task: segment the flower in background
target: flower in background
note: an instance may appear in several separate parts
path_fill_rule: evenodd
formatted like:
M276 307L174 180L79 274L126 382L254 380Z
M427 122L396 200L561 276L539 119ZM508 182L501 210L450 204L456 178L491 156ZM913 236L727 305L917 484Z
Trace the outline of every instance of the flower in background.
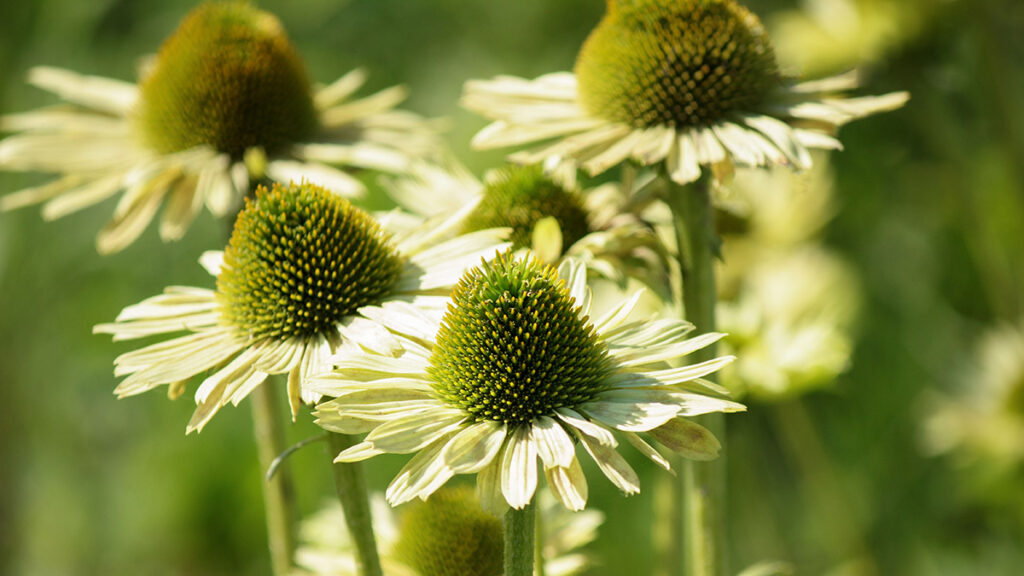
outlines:
M385 576L495 576L503 571L503 521L481 509L471 487L443 487L427 500L412 502L394 511L380 498L374 500L374 528ZM603 522L603 514L595 511L568 513L554 498L541 497L539 515L543 533L537 536L543 543L544 573L551 576L569 576L581 573L589 564L589 557L578 550L596 538L599 525ZM358 576L356 556L340 507L334 502L303 523L300 532L301 544L296 553L297 576Z
M795 66L807 73L828 72L875 62L896 46L917 33L931 13L935 11L936 3L907 0L900 2L890 2L883 0L802 0L798 7L776 13L769 24L777 41L775 46L780 62Z
M115 360L115 375L129 375L115 390L120 397L138 394L162 385L169 385L172 397L181 393L187 380L212 370L196 391L197 408L187 430L200 430L223 404L237 404L271 374L288 373L288 398L294 416L301 401L314 402L320 397L303 386L314 375L330 369L329 356L344 340L352 338L388 356L400 353L400 344L384 327L381 316L365 307L388 303L399 309L440 316L447 301L446 297L465 269L509 246L501 241L508 231L494 228L433 243L463 217L458 214L448 221L429 221L423 228L399 238L389 237L375 220L342 197L313 184L260 188L239 214L225 252L207 252L200 261L217 280L217 290L171 286L163 294L124 309L115 323L95 326L94 332L113 334L115 341L186 332L180 336L124 354Z
M721 382L735 394L768 400L800 394L808 390L831 384L849 365L852 353L854 325L860 305L859 281L852 267L819 239L834 211L831 172L823 158L816 160L814 170L801 174L755 171L740 172L724 197L719 199L719 226L723 239L723 259L718 268L719 326L729 336L722 341L725 348L739 359L723 371Z
M660 293L668 292L668 281L663 272L667 266L665 250L653 228L640 217L640 213L652 202L653 195L629 192L622 185L611 183L580 191L575 181L576 169L564 163L556 173L548 175L540 165L525 166L509 165L489 171L481 182L455 160L440 164L419 163L407 176L394 179L386 191L402 208L426 218L453 213L472 203L477 205L467 216L461 232L469 232L496 227L507 227L512 230L511 241L516 249L530 249L541 261L556 265L565 256L584 262L588 269L622 286L631 278L640 279ZM644 188L641 181L635 188Z
M317 405L317 423L329 431L350 434L369 432L364 441L341 453L336 461L360 461L382 453L415 454L386 490L392 505L427 497L457 474L477 474L478 495L485 509L523 508L531 502L537 487L539 456L550 488L566 507L578 511L585 506L589 489L575 452L579 443L614 485L627 494L639 493L639 478L616 449L620 437L667 470L668 461L637 433L645 433L668 448L694 459L715 459L720 445L709 431L688 419L703 413L743 411L743 406L722 398L726 391L702 378L733 360L727 356L675 369L667 365L722 338L714 333L686 339L693 326L682 320L663 318L627 321L637 297L625 301L597 321L590 321L590 295L583 264L567 258L558 271L530 257L520 260L507 253L466 273L454 290L451 303L441 322L384 304L373 313L390 318L388 325L398 329L404 355L394 356L363 349L340 349L334 373L315 379L311 389L333 399Z
M119 252L141 234L163 206L159 235L165 240L180 239L204 205L218 217L232 213L249 191L249 179L265 177L281 181L307 178L348 197L360 194L364 188L357 179L336 167L389 171L403 171L410 158L429 154L435 141L431 126L415 115L392 109L406 97L400 86L360 99L352 98L365 79L358 69L326 87L311 87L304 65L277 18L246 2L204 3L188 14L142 75L139 85L42 66L30 70L29 83L60 96L67 104L2 117L0 129L16 133L0 142L0 169L57 173L60 177L41 186L15 192L0 199L0 208L9 209L44 201L43 218L53 220L122 193L111 220L96 238L100 253Z
M532 80L503 76L487 81L471 81L465 87L464 106L494 121L475 137L473 144L482 149L545 143L510 155L513 161L529 164L563 158L577 163L594 175L631 159L643 165L662 164L674 182L682 184L697 180L706 167L787 165L801 170L811 167L810 149L840 149L835 130L851 120L902 106L909 96L902 92L873 97L848 98L839 94L858 85L853 74L800 83L785 77L779 70L770 41L758 18L733 0L608 0L607 13L579 51L574 73L554 73Z
M990 330L980 341L973 360L973 368L965 373L958 391L952 395L937 395L931 399L930 412L924 424L924 446L931 454L949 454L974 476L973 480L985 498L999 500L1001 496L1008 495L1017 502L1024 515L1024 502L1020 498L1020 487L1024 477L1024 320L1015 326L1005 325Z

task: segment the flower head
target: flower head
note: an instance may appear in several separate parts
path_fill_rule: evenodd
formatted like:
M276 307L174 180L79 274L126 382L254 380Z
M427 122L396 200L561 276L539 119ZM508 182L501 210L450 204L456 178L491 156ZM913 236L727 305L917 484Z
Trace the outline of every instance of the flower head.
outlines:
M677 369L667 364L720 339L721 333L685 339L693 327L684 321L659 318L640 322L626 320L638 298L628 300L594 323L590 318L590 296L582 263L567 258L558 271L529 257L521 259L507 253L464 274L439 325L421 316L392 321L392 326L402 325L403 355L396 357L348 348L339 352L334 373L316 380L312 388L335 399L317 405L318 424L329 430L346 433L369 432L364 442L338 455L338 461L355 461L383 453L417 453L390 485L386 496L394 504L427 497L457 473L476 473L481 502L490 510L499 510L505 503L519 509L530 503L536 489L539 457L551 488L567 508L583 509L587 498L587 483L576 456L576 443L582 445L609 479L626 494L639 492L637 475L614 448L619 444L614 431L658 464L667 467L667 461L637 433L644 432L671 449L693 458L714 459L719 446L712 434L686 417L707 413L743 410L742 406L720 397L725 391L701 378L731 361L728 356Z
M629 159L644 165L662 164L675 182L683 184L697 179L707 166L740 164L750 166L786 165L803 170L811 165L808 148L840 149L835 130L850 120L902 106L908 96L901 92L878 97L844 98L833 94L856 87L856 79L848 75L799 84L780 75L769 39L758 19L734 0L611 0L605 17L593 31L579 52L574 74L556 73L532 81L506 76L466 84L463 105L495 121L473 139L478 148L496 148L553 141L512 155L510 159L523 163L569 160L596 175Z
M668 280L659 271L667 269L665 250L654 229L640 214L652 204L652 194L631 194L627 187L613 183L582 189L576 184L576 168L566 164L552 174L539 165L522 166L511 164L487 172L482 179L478 179L454 159L441 164L418 163L408 174L393 180L387 188L388 193L403 208L424 218L457 211L468 203L476 203L476 208L469 212L462 228L464 232L491 227L507 227L512 230L511 241L516 249L531 249L533 254L547 263L556 264L566 256L583 261L589 270L622 286L631 278L639 279L661 293L668 293Z
M758 18L733 0L613 0L605 17L591 33L580 51L575 68L581 105L587 112L638 127L666 126L693 127L715 122L730 112L746 110L759 104L781 81L770 42Z
M557 182L545 173L541 166L522 166L510 165L491 172L483 188L480 202L468 216L464 228L469 231L501 226L511 227L513 231L511 240L516 248L530 248L536 225L544 218L554 218L560 229L563 247L569 247L591 232L584 203L579 194Z
M501 520L482 509L471 487L442 487L429 500L412 502L393 511L381 500L374 500L374 526L384 572L386 576L493 576L503 571L503 528ZM596 511L569 513L544 492L538 514L543 518L545 573L554 576L569 576L580 573L588 564L588 557L577 550L596 538L598 528L604 516ZM296 554L296 562L303 570L302 574L321 576L354 576L358 573L355 555L339 506L333 502L304 523L301 530L302 543Z
M501 242L508 230L491 229L435 243L436 234L461 220L462 214L449 222L430 221L424 228L399 238L390 237L373 219L345 199L312 183L260 189L239 215L226 252L207 253L201 261L217 279L217 290L175 287L121 312L116 323L96 326L95 331L114 334L116 340L186 331L185 335L125 354L115 361L117 375L129 375L116 389L120 397L137 394L161 385L170 385L172 395L180 394L187 379L212 370L196 392L197 409L188 430L201 429L225 402L238 403L270 374L287 373L289 397L294 415L301 401L314 402L319 397L304 386L312 376L329 368L328 357L344 340L353 338L388 355L398 353L400 346L374 315L363 312L368 305L385 305L439 315L446 301L444 296L465 268L507 246Z
M205 3L191 11L142 74L140 85L45 67L31 69L29 82L60 97L67 105L0 117L0 130L16 133L0 142L0 169L57 173L60 177L44 185L15 192L0 199L0 210L44 202L43 218L55 219L122 193L111 222L97 235L97 247L101 253L119 252L140 236L162 207L160 236L167 241L180 239L204 205L217 217L232 213L250 191L250 181L266 177L281 182L308 179L346 196L357 196L365 191L362 182L339 168L397 173L406 169L412 157L430 156L437 145L433 127L413 114L392 110L406 95L400 86L360 99L351 98L366 78L359 69L324 87L311 85L302 61L275 16L241 1Z
M245 2L204 3L190 12L163 46L150 73L141 83L138 122L146 141L157 151L171 153L205 145L239 159L248 148L260 147L269 152L277 152L310 136L317 123L311 88L304 65L277 18Z

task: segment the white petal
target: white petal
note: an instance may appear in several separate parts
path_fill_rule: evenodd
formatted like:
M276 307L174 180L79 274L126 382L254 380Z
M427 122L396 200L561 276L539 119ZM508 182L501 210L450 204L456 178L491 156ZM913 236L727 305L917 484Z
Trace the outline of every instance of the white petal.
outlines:
M537 449L531 437L529 425L522 425L510 434L508 445L505 449L501 466L501 491L509 505L515 509L522 509L531 502L537 485Z
M506 427L504 423L488 420L483 420L468 426L454 436L445 447L442 453L442 457L448 466L456 473L471 473L478 472L493 461L504 443L506 435Z
M568 424L581 433L586 435L603 445L613 447L617 446L617 442L612 433L605 428L597 424L586 419L576 411L564 407L556 410L556 413L559 419Z
M34 67L29 72L28 79L29 83L58 95L63 99L97 110L124 117L135 103L138 97L138 89L134 84L102 77L81 75L71 71L52 67Z
M630 495L639 493L639 479L635 472L614 448L608 447L592 441L585 436L581 436L583 445L594 461L609 480L625 494Z
M548 416L540 416L534 420L531 430L532 439L537 448L538 454L546 467L568 467L575 458L575 446L573 440L560 424Z
M568 510L579 511L585 508L588 496L588 487L585 476L575 455L567 467L546 468L545 473L552 492Z

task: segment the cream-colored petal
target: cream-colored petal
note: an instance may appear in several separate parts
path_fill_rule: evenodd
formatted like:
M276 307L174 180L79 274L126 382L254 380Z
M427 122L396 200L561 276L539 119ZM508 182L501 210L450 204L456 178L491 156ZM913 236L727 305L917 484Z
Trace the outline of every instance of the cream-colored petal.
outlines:
M686 131L679 131L676 136L676 140L669 152L666 161L666 168L672 180L678 184L684 185L697 180L701 175L700 160L693 135Z
M574 455L567 467L546 468L545 472L549 486L552 492L567 509L574 511L579 511L585 508L588 496L588 487L585 476L577 459Z
M162 240L171 241L181 239L203 206L203 197L196 193L197 175L186 175L179 179L170 192L163 213L159 231Z
M587 273L585 264L577 259L573 258L565 258L558 269L559 275L566 283L566 287L570 295L579 309L579 313L580 317L584 317L589 316L591 304L591 292L587 282Z
M310 143L293 146L293 152L296 157L307 162L330 165L349 166L357 168L393 173L408 170L411 160L408 156L388 147L358 142L350 145Z
M317 89L314 95L314 102L317 109L323 110L335 105L353 95L366 81L367 75L364 69L358 68L347 73L327 86Z
M494 460L504 443L507 431L505 423L489 420L482 420L468 426L453 436L443 450L442 457L447 465L456 473L474 473L480 471Z
M455 432L465 420L465 416L460 410L433 410L428 412L408 415L383 424L367 435L366 441L387 453L404 454L415 452L432 443L442 436Z
M212 276L217 277L221 272L224 262L224 255L223 251L206 251L201 256L199 260L202 267Z
M500 516L509 508L502 493L501 482L504 455L500 454L493 459L491 463L478 472L477 479L476 494L482 509L496 515Z
M632 468L615 449L590 440L587 436L581 436L582 443L591 457L608 479L618 488L627 495L637 494L640 490L638 477Z
M120 116L126 116L138 99L138 88L134 84L107 78L83 75L64 69L40 66L29 70L28 83L56 94L65 100L97 110Z
M409 501L415 498L428 496L431 492L454 476L454 472L446 466L441 456L441 452L449 438L442 437L426 448L417 453L398 474L387 488L385 495L389 503L395 506Z
M432 318L426 314L418 307L406 302L395 301L385 303L380 306L369 306L358 309L361 315L374 321L390 330L426 343L433 343L435 337L440 325L437 319Z
M530 426L522 425L511 433L503 455L501 469L501 491L509 505L515 509L522 509L532 501L537 485L537 448L531 437Z
M10 193L0 199L0 210L7 211L42 202L75 189L88 181L85 177L75 174L53 180L42 185L23 189Z
M556 410L556 414L562 421L571 426L579 432L590 437L602 445L613 447L617 446L617 442L611 432L605 428L590 421L577 412L571 409L563 407Z
M375 447L372 443L364 441L348 448L340 453L334 458L333 462L338 463L349 463L362 461L378 455L384 454L385 452Z
M366 97L348 102L323 110L320 115L321 126L327 129L339 128L369 116L390 110L405 100L408 96L408 89L404 86L393 86Z
M653 462L667 471L672 471L669 461L656 450L646 442L637 434L633 432L621 432L630 444Z
M267 176L273 180L281 182L309 182L320 186L340 196L347 198L359 198L365 195L365 186L356 178L336 168L321 163L286 160L273 160L267 164Z
M614 396L609 396L607 402L603 397L612 393L606 393L601 396L602 399L590 402L580 407L591 419L619 430L639 432L647 431L663 424L680 413L680 406L675 402L664 402L654 401L644 402L621 399Z
M560 424L548 416L540 416L535 418L530 429L531 438L543 463L546 468L557 467L568 467L575 458L575 446L573 440Z
M72 190L65 190L44 205L42 212L44 220L51 221L57 219L103 201L123 189L122 180L122 175L118 174L113 176L93 180Z

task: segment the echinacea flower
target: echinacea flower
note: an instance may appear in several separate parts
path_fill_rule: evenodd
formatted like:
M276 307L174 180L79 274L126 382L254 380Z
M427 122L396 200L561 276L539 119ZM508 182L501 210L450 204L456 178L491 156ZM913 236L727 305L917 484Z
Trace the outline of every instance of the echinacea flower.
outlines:
M317 405L318 424L330 431L351 434L369 432L364 441L339 454L336 461L358 461L383 453L416 454L390 484L386 497L394 505L430 495L456 474L477 474L478 495L484 508L498 512L507 504L519 510L531 503L538 483L538 456L550 488L566 507L577 511L587 504L587 482L575 453L579 443L611 482L628 495L639 492L638 476L616 449L621 437L662 467L670 465L639 433L693 459L715 458L720 445L710 432L688 418L699 414L744 410L743 406L720 397L725 391L701 378L732 361L728 356L674 369L669 364L722 338L714 333L686 339L693 326L682 320L662 318L628 321L636 297L627 300L595 322L590 320L590 295L583 263L567 258L558 271L530 257L521 260L507 253L466 273L453 292L452 301L441 322L384 305L375 310L400 337L404 354L397 356L352 349L339 350L334 373L314 379L313 390L335 398Z
M430 125L413 114L392 109L405 98L400 86L360 99L351 99L365 78L357 69L326 87L312 87L302 61L277 18L244 2L204 3L189 13L136 84L45 67L31 69L28 82L60 97L68 104L2 117L0 130L16 133L0 142L0 169L56 173L60 177L40 186L15 192L0 199L0 209L11 209L44 201L43 216L50 221L122 193L110 223L97 235L97 249L102 253L118 252L137 239L163 206L159 235L165 240L180 239L204 205L218 217L232 213L249 191L249 179L267 176L279 181L309 179L348 197L362 193L362 183L337 167L400 172L411 157L425 156L435 140Z
M733 0L608 0L607 14L589 36L578 55L574 73L554 73L532 80L506 76L466 84L463 105L494 121L474 138L476 148L490 148L542 144L511 155L513 161L529 164L559 159L574 161L595 175L631 159L643 165L663 165L672 180L681 185L698 179L705 167L737 164L749 166L787 165L803 170L811 165L808 148L838 149L842 146L834 136L836 129L851 120L902 106L909 97L903 92L874 97L848 98L837 94L857 86L854 74L800 83L781 75L769 39L758 18Z
M394 510L387 506L382 496L374 500L374 528L385 576L493 576L502 573L503 539L502 520L481 509L471 487L443 487L425 502L415 501ZM604 515L597 511L568 512L545 492L541 499L542 551L545 575L568 576L581 573L589 564L588 557L578 550L595 539ZM301 545L296 552L297 576L359 576L356 555L339 506L335 501L304 522L300 530Z
M461 231L468 232L495 227L509 227L512 231L510 239L516 249L530 249L539 259L555 265L564 257L577 258L598 275L623 285L629 277L643 280L654 288L667 290L667 278L657 272L667 267L665 250L654 229L639 216L651 201L650 195L632 194L616 182L581 190L576 184L576 169L566 163L558 173L548 175L541 165L522 166L511 164L486 172L482 182L455 160L442 163L419 163L404 176L391 180L387 193L404 209L425 218L454 213L469 203L477 205L467 216Z
M832 175L824 158L816 158L813 170L797 174L779 170L742 171L731 184L729 202L719 210L723 260L717 270L719 327L730 335L722 343L739 360L723 370L720 382L741 398L746 394L763 401L795 396L814 388L831 384L851 363L854 327L861 298L858 278L850 264L821 241L822 233L835 212Z
M187 380L210 371L196 392L197 408L187 430L200 430L226 402L237 404L271 374L288 373L288 395L294 415L302 400L313 403L319 397L303 386L315 374L330 369L329 356L346 339L356 337L364 346L373 346L387 355L397 353L398 344L364 307L389 303L412 309L443 309L446 295L466 268L508 246L501 241L508 230L487 230L432 244L432 239L453 224L437 221L401 238L390 238L371 217L342 198L312 183L259 189L238 216L226 251L206 253L200 261L217 280L217 289L170 287L164 293L124 309L115 323L96 326L94 332L113 334L116 341L182 332L186 334L121 355L115 361L115 375L128 377L115 390L120 397L135 395L162 385L170 385L172 397L181 393Z

